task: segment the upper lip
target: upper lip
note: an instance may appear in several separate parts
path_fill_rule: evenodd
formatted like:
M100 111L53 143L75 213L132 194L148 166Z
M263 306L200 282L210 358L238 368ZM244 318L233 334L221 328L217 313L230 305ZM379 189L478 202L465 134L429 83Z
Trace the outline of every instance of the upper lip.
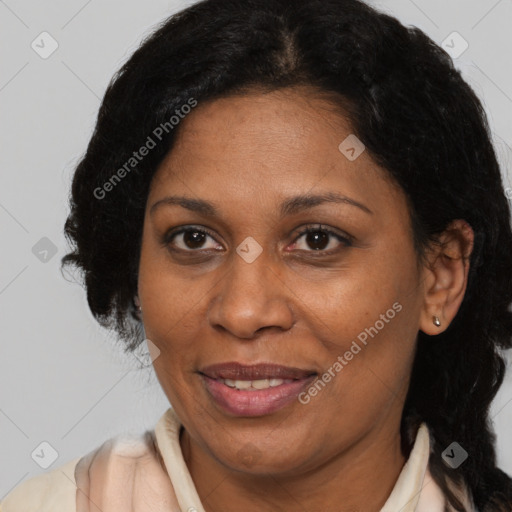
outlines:
M273 363L262 363L250 365L245 365L238 362L228 362L208 366L201 369L200 373L214 379L247 380L253 380L277 378L280 379L302 379L316 374L315 370L300 369L302 368L284 366Z

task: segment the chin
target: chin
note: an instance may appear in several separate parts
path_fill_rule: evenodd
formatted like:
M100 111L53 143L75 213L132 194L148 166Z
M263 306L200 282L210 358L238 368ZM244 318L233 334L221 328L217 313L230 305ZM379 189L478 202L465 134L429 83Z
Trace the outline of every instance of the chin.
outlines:
M277 446L268 445L267 443L258 444L256 440L241 443L236 451L228 453L224 451L220 453L214 449L212 452L219 462L232 470L257 476L296 474L305 464L303 449L296 449L304 444L300 442L293 442L291 446L283 440L276 440Z

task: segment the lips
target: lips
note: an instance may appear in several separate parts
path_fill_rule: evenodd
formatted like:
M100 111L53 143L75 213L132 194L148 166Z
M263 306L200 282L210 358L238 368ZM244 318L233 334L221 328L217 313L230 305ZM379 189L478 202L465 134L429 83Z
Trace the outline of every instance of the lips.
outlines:
M310 370L284 366L271 363L263 363L252 365L245 365L235 362L207 366L199 371L208 394L215 405L230 416L237 416L254 417L272 414L293 403L297 403L297 396L319 375L314 370Z
M263 363L252 365L246 365L236 362L229 362L208 366L200 370L200 373L213 379L246 380L250 381L266 379L272 379L295 380L307 378L317 373L313 370L302 369L295 367L289 367L271 363Z

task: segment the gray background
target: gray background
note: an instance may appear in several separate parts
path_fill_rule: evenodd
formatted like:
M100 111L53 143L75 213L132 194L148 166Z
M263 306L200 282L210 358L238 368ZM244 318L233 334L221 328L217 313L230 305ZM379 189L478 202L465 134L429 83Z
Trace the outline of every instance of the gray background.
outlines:
M2 241L0 272L0 316L2 341L0 345L0 499L18 483L44 471L30 456L45 440L59 453L49 470L86 453L121 432L139 433L153 426L169 405L151 369L140 370L137 358L123 355L110 334L98 327L87 307L84 291L75 283L64 280L59 270L59 259L67 252L62 230L67 211L67 197L71 174L90 137L101 98L109 80L155 23L192 2L97 0L49 0L44 2L13 0L0 1L0 51L1 55L0 96L2 150L0 154L0 221ZM404 24L418 26L439 44L447 39L454 51L461 51L463 42L451 33L458 32L470 46L454 61L485 104L504 173L505 187L512 187L512 70L511 66L512 36L512 0L386 0L372 3L400 19ZM512 475L512 371L493 404L492 415L496 431L500 466ZM58 42L58 49L45 60L31 48L32 41L49 50L51 40L38 37L45 30Z

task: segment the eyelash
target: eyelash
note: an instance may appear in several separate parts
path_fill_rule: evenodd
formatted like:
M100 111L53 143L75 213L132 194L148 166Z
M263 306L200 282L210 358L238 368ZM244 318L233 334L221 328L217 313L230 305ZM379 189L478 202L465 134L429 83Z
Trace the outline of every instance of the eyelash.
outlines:
M169 247L172 251L177 252L194 253L199 252L203 249L178 249L170 247L172 240L177 236L188 231L193 231L209 235L209 236L215 240L215 235L208 229L192 225L188 225L168 232L164 235L162 242L164 246ZM323 232L335 238L346 247L352 246L353 242L353 238L347 235L344 236L333 230L320 224L317 225L309 226L299 232L294 240L295 243L301 237L310 233ZM332 249L328 251L322 250L310 250L305 252L311 253L316 257L329 256L339 252L340 249Z

